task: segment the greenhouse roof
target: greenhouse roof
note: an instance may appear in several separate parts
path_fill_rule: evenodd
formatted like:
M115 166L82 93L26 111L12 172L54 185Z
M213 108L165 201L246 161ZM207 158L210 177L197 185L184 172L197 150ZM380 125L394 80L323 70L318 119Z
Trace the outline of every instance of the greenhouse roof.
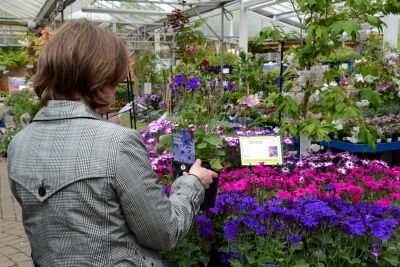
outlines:
M8 24L24 22L27 26L28 21L34 21L38 22L43 21L48 23L55 19L60 20L59 8L63 3L65 7L63 16L66 20L84 17L92 21L105 22L112 22L126 24L130 24L134 26L160 26L167 15L176 9L182 7L177 0L67 0L0 0L0 21L2 26L6 21ZM261 19L267 22L280 24L294 29L300 26L298 19L295 15L292 5L289 1L281 0L244 0L242 4L240 0L187 0L184 10L196 10L189 15L194 16L208 12L217 9L223 5L230 12L237 10L243 5L250 11L250 15L257 16ZM152 29L157 27L148 27Z

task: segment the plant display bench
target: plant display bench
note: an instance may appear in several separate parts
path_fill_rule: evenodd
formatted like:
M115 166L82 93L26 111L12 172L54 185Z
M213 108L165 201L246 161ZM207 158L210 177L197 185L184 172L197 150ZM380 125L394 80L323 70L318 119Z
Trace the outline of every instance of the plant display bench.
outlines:
M374 151L369 145L365 144L354 144L352 143L335 140L331 140L330 142L322 141L321 144L322 145L326 147L335 149L345 151L356 153L376 153L392 151L400 150L400 141L382 143L378 143L376 148Z
M392 165L400 166L400 141L380 143L378 143L374 151L369 145L363 144L356 144L335 140L331 140L330 142L322 141L321 144L327 148L331 149L351 152L359 154L364 154L364 157L371 159L382 159L386 161Z

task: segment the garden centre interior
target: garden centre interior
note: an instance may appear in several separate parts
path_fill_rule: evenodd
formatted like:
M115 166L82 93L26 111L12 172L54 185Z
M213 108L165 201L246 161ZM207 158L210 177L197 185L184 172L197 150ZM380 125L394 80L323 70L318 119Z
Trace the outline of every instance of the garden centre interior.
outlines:
M400 0L88 0L0 0L0 154L6 159L8 145L14 136L29 124L41 107L33 88L38 59L42 50L63 22L83 18L111 31L126 43L130 59L126 80L117 87L114 107L103 116L105 120L139 131L149 154L151 164L167 194L171 192L171 184L181 165L192 164L198 157L220 175L215 182L216 198L201 209L189 234L175 249L162 255L167 266L311 266L400 266Z

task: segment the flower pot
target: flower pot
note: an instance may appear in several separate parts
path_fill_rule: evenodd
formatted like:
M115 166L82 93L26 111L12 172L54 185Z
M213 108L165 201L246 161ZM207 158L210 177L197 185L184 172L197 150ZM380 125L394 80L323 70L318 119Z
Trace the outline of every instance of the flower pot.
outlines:
M219 177L215 177L217 178L214 178L213 182L207 190L206 188L205 194L204 201L200 208L201 209L203 210L214 207L215 205L215 201L217 193ZM202 167L209 169L212 169L210 163L208 162L202 162ZM218 173L219 175L219 172L214 170L212 170Z
M388 142L392 142L392 138L387 138L386 141Z
M376 141L377 143L381 143L383 141L381 139L377 139Z
M303 156L307 156L309 155L309 151L311 146L311 139L303 135L300 135L300 155Z

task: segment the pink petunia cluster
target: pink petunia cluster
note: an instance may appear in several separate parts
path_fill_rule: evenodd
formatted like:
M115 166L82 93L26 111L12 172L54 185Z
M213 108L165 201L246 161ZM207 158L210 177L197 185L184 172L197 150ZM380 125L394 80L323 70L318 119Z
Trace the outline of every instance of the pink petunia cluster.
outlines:
M271 167L262 165L251 168L243 168L225 172L220 175L220 187L223 192L246 192L255 195L261 190L271 193L282 199L295 199L307 196L316 196L324 198L338 198L351 201L355 203L365 200L373 200L382 206L390 205L392 201L400 199L400 167L389 167L385 162L374 160L362 160L348 153L334 154L322 154L314 155L289 164L284 167Z

